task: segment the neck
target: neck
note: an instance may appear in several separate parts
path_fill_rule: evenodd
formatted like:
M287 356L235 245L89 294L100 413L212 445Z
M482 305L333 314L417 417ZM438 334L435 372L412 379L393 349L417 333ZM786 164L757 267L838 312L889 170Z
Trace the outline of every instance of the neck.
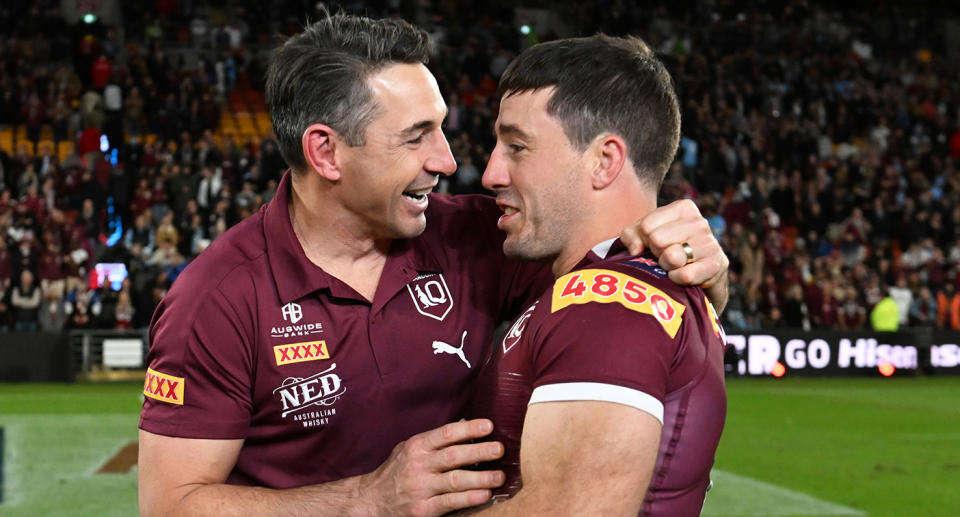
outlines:
M354 215L340 207L328 186L316 185L317 181L294 174L291 180L289 214L295 234L309 260L320 267L330 269L333 264L385 259L391 243L391 239L375 238Z
M555 277L559 277L571 271L586 255L597 244L606 240L619 237L624 229L636 223L656 208L656 192L645 188L637 181L626 181L618 188L605 189L592 191L585 202L586 210L583 217L578 217L578 222L568 233L567 243L552 264L552 270Z

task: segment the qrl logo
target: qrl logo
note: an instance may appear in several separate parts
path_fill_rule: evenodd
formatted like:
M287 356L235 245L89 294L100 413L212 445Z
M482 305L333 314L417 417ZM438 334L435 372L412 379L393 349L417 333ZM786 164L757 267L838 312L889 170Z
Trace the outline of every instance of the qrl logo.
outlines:
M438 275L430 275L416 279L406 286L416 308L419 313L437 320L442 321L452 308L453 304L452 297L442 274Z
M336 367L335 362L326 370L307 378L290 377L284 380L281 386L275 389L273 393L279 395L283 410L281 414L283 418L292 413L303 410L313 405L330 406L344 394L347 389L342 384L341 378L333 371Z
M298 322L302 317L302 310L300 305L292 302L287 304L282 307L282 316L285 321L289 321L294 324Z

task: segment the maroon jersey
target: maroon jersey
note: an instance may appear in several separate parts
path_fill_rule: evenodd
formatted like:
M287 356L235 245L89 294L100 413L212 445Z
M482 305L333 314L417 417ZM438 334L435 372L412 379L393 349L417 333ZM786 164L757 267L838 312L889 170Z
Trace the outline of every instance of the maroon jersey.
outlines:
M58 280L65 278L65 274L63 264L63 256L58 252L45 251L39 258L37 267L39 279Z
M610 241L595 248L572 272L562 277L515 321L483 372L472 416L491 418L494 422L494 438L504 443L506 453L498 465L508 476L497 497L510 497L522 487L519 459L521 434L528 404L553 401L590 400L620 403L650 413L663 424L656 466L641 515L699 515L710 480L709 475L725 418L726 404L723 371L723 336L715 311L700 288L683 288L671 282L653 260L643 257L602 260Z
M155 434L190 438L246 440L227 483L285 488L329 481L372 471L385 460L395 445L411 436L455 420L462 414L467 394L489 352L495 323L511 316L549 285L549 271L542 265L525 265L502 258L502 236L494 224L501 213L491 198L483 196L430 196L427 231L417 238L393 243L372 304L344 283L308 261L298 242L289 219L290 173L285 174L271 203L221 236L183 271L153 316L140 428Z

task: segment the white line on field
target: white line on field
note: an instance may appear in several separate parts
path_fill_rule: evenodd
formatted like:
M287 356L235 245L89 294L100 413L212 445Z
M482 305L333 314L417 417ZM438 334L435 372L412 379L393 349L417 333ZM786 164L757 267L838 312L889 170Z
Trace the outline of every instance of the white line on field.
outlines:
M711 474L714 484L707 496L702 517L761 517L794 516L864 516L868 514L859 510L816 498L810 495L788 489L752 478L714 469Z
M0 508L10 508L18 505L20 500L19 479L18 475L20 470L18 464L20 459L17 444L19 435L17 426L8 422L0 422L0 426L4 427L5 431L4 458L2 462L4 471L3 474L3 499L0 503Z

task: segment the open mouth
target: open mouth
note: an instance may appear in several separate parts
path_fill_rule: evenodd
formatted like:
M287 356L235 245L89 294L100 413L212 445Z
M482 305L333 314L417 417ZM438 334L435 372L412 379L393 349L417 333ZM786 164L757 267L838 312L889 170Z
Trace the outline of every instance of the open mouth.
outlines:
M417 202L421 202L425 200L428 194L432 191L433 187L432 186L424 188L418 189L413 189L405 191L401 194Z
M502 229L504 224L515 215L520 211L513 207L498 203L498 205L501 209L503 211L503 215L498 219L497 226Z

